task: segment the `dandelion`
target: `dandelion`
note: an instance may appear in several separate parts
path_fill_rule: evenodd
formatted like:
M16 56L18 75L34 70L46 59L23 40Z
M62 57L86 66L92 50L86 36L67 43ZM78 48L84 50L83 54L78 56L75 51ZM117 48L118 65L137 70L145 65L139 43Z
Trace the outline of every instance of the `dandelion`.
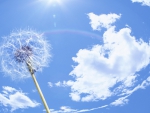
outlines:
M5 72L5 75L11 76L12 79L20 79L29 78L30 76L30 72L28 71L26 63L30 61L31 63L32 61L32 67L34 71L42 71L42 67L47 66L49 61L50 56L49 52L50 46L46 40L44 38L42 34L39 34L31 30L19 30L21 31L13 32L8 36L2 38L4 38L4 42L2 43L1 50L2 64L1 64L3 72Z
M2 70L5 74L6 75L11 76L12 79L21 79L28 78L32 76L33 80L44 104L47 113L50 113L49 109L42 93L34 75L36 71L42 71L42 69L43 67L48 65L49 59L51 57L49 52L50 48L50 46L46 40L44 39L43 35L31 30L19 30L21 31L13 32L8 36L4 37L4 41L1 46L0 51L1 49L1 62Z

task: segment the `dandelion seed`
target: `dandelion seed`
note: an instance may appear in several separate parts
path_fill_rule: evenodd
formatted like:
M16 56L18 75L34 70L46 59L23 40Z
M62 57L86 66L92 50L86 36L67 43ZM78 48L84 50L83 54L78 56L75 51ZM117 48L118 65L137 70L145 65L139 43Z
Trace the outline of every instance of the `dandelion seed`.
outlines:
M47 66L49 61L50 56L51 57L49 53L50 47L50 46L43 36L43 35L38 33L31 30L19 30L21 31L13 32L8 36L4 37L4 42L2 43L1 50L1 56L2 62L1 60L2 71L6 73L4 74L7 75L11 76L12 79L20 79L29 78L30 76L30 74L27 68L27 64L26 66L27 61L33 62L32 63L32 67L34 71L42 71L42 67Z
M19 49L15 51L17 52L14 54L16 61L20 62L24 63L22 62L27 62L29 59L31 55L32 57L32 48L31 50L30 46L23 46Z
M21 31L11 33L9 36L5 37L4 36L4 41L1 47L0 46L2 60L1 62L2 70L8 75L12 77L12 79L20 79L27 78L31 76L32 76L34 82L42 100L47 113L50 113L49 108L47 104L40 88L36 79L34 75L35 72L40 70L43 68L41 67L47 66L48 60L50 57L49 51L49 47L50 47L48 43L44 38L43 35L37 33L31 30L27 31L28 30L19 30Z

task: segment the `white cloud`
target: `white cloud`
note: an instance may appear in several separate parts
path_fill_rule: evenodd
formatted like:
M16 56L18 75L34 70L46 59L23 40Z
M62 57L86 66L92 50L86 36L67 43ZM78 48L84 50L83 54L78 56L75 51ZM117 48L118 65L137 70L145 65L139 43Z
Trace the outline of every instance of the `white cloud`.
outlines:
M76 109L72 109L72 108L68 106L64 106L60 107L60 110L58 110L50 109L51 113L77 113L86 112L93 111L99 109L105 108L111 106L122 106L128 103L129 101L129 99L127 99L131 94L132 96L132 92L133 93L139 89L144 89L150 85L150 75L149 77L140 84L139 84L132 89L126 89L126 96L123 96L117 99L109 104L94 108L88 109L84 109L80 110ZM64 81L63 83L65 83Z
M115 26L111 26L112 23L116 21L120 16L119 16L115 14L112 14L116 16L111 16L111 18L113 18L110 22L106 23L105 22L101 22L101 18L97 18L97 20L90 18L93 23L96 22L99 22L93 25L97 27L93 27L92 23L91 26L94 30L99 30L99 28L103 26L107 28L103 35L103 42L105 42L101 45L98 44L93 46L91 49L80 49L77 54L77 56L72 58L74 62L78 63L77 64L69 74L75 78L74 82L70 80L62 83L60 82L57 83L57 86L69 86L71 87L71 91L70 96L74 101L89 101L104 100L111 96L127 94L128 89L130 89L136 87L134 86L137 81L137 77L136 73L143 69L145 67L150 63L150 47L149 43L144 42L142 39L137 40L134 36L131 36L131 28L125 27L127 28L123 28L118 31L115 30ZM123 99L119 100L115 102L118 103L122 101L122 103L127 102L127 100ZM105 18L110 18L110 14L106 15L105 14ZM94 14L91 15L95 15L97 17L101 17L101 15L97 16ZM89 14L89 18L91 14L91 13Z
M143 3L141 4L145 6L146 4L146 6L150 6L150 0L130 0L134 3L135 2Z
M72 86L74 82L70 80L69 81L65 82L67 81L60 82L60 81L56 83L55 82L55 86L59 87L63 87Z
M112 101L111 105L115 106L119 106L117 105L121 106L128 103L128 101L130 100L126 99L126 95L125 97L121 97L113 102Z
M144 89L148 86L150 85L150 76L145 80L144 80L140 86L139 87L139 88Z
M63 85L60 81L54 84L57 86L58 86L58 87Z
M127 94L126 95L126 96L121 97L116 100L109 105L117 106L121 106L128 103L129 100L127 99L131 94L132 96L132 92L133 93L139 89L144 89L148 86L150 85L150 76L140 84L135 87L132 89L126 89L124 94L121 95Z
M78 101L80 100L80 94L76 93L78 92L73 92L69 94L71 95L69 96L73 99L71 100Z
M60 110L58 110L50 109L51 113L76 113L87 112L92 111L98 109L106 108L108 105L103 105L105 106L96 107L98 108L86 109L79 110L77 109L73 109L68 106L64 106L60 107Z
M100 99L105 99L115 94L114 93L114 92L110 89L118 83L121 83L123 87L117 92L120 93L124 89L133 86L136 79L136 77L135 73L139 71L143 68L149 64L150 53L149 52L150 48L149 44L145 43L141 38L138 42L134 37L130 35L131 30L128 28L124 28L117 32L114 29L114 27L110 27L104 34L103 37L104 41L104 45L95 45L91 50L85 49L80 49L77 54L77 57L73 57L73 61L74 61L79 64L78 65L74 67L73 71L69 74L75 76L76 79L71 87L73 93L83 94L87 94L87 96L83 97L81 97L81 101L90 101Z
M49 82L48 81L48 86L51 87L53 87L53 83Z
M143 80L141 84L139 84L135 87L132 89L127 89L124 91L126 95L130 96L130 95L139 89L144 89L150 85L150 76L145 80ZM122 95L124 95L123 93Z
M32 101L26 94L19 90L17 90L14 88L7 86L3 86L3 90L2 92L4 93L0 93L0 102L3 106L7 107L11 107L11 110L10 111L12 112L17 109L24 109L30 107L36 107L40 105L40 103L35 102L37 101Z
M89 13L88 15L90 20L92 20L90 22L91 26L93 29L94 30L101 30L101 28L107 28L111 27L114 22L122 16L120 15L114 14L114 13L106 15L107 14L97 15L93 13Z
M32 90L33 94L34 93L38 91L35 89Z

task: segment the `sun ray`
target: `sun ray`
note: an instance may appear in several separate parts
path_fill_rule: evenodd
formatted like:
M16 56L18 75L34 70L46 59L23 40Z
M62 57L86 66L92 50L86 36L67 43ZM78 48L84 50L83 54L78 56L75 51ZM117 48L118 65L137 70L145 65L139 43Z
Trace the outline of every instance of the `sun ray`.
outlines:
M37 1L42 2L46 3L46 5L50 6L48 5L60 4L58 5L62 4L62 0L39 0Z

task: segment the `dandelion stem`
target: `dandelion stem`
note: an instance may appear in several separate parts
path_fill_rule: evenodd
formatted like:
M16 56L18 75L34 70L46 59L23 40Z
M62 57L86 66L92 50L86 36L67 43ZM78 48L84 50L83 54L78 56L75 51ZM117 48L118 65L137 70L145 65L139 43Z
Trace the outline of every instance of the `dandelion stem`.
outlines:
M35 76L34 75L34 70L33 70L30 62L26 62L27 65L30 73L33 79L37 89L43 102L45 108L47 113L50 113L50 111L45 99L39 86Z

